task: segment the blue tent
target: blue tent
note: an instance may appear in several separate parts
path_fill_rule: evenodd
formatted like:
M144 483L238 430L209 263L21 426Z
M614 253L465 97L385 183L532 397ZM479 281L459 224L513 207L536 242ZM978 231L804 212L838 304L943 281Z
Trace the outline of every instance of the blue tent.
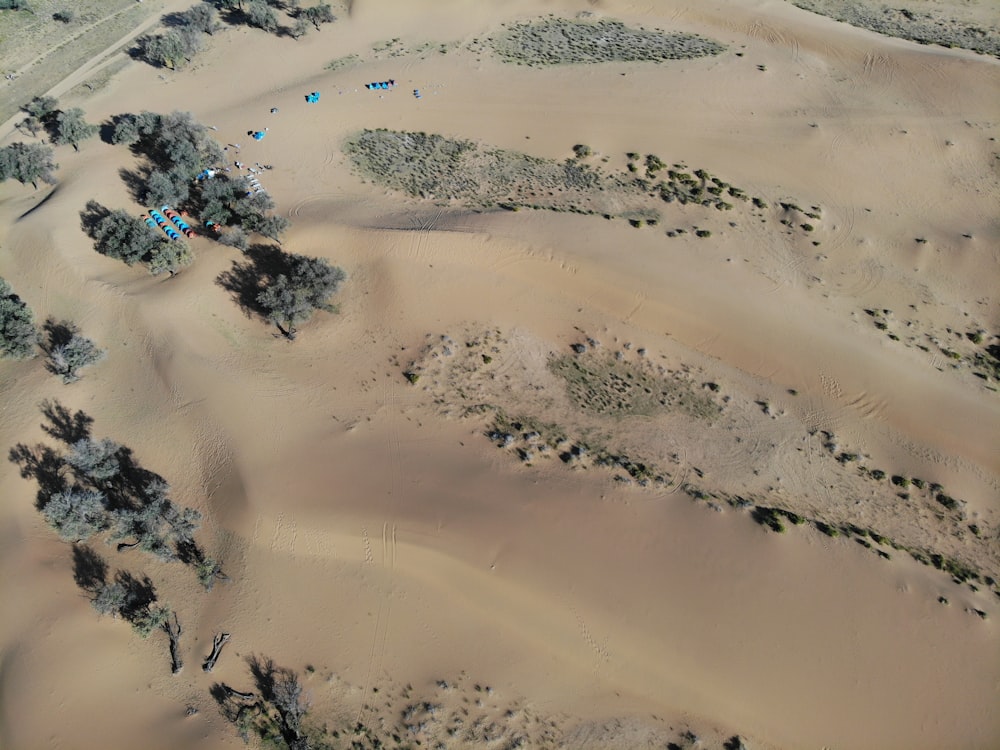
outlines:
M313 92L305 96L306 102L311 103L315 103L319 101L320 97L320 92Z
M265 136L265 132L263 131L257 131L253 133L253 138L258 141L263 139Z

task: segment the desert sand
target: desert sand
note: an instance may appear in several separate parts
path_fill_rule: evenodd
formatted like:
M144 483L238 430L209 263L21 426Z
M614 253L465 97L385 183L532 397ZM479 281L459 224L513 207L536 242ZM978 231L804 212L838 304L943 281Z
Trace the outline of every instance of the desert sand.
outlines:
M355 2L335 22L298 40L227 26L180 72L131 62L93 93L78 88L89 67L52 90L96 124L124 112L188 110L246 162L273 165L260 179L291 224L283 249L328 259L347 273L334 314L318 312L291 343L241 309L216 281L241 255L205 237L191 242L197 261L175 277L156 277L95 253L78 217L88 199L141 214L118 173L137 158L97 138L57 150L57 186L0 185L0 271L39 318L71 319L109 354L66 386L35 360L0 362L0 445L49 443L37 405L47 398L92 416L94 436L115 438L171 484L173 499L204 514L199 538L230 577L206 593L182 566L96 544L111 566L148 574L184 624L184 671L172 676L162 637L139 640L124 622L98 617L73 580L72 553L33 507L37 487L8 462L0 473L3 597L0 625L0 744L5 748L237 748L243 744L208 692L215 682L252 690L245 657L258 653L300 673L317 724L397 724L412 701L438 702L441 716L477 711L500 728L494 741L439 737L433 720L405 741L491 749L524 735L527 747L660 748L692 731L710 748L737 734L752 748L988 748L1000 745L1000 600L989 582L971 586L884 544L886 560L844 534L828 537L808 523L776 535L726 500L738 495L834 524L852 524L1000 576L1000 401L996 382L942 351L972 352L971 332L997 344L1000 277L1000 62L984 55L883 37L773 0L635 3L622 0ZM561 212L485 210L407 196L362 178L342 150L343 139L365 127L426 131L563 161L587 143L592 164L624 171L628 151L704 168L769 203L763 214L660 203L656 226ZM634 25L697 33L728 46L721 55L690 60L539 67L507 66L476 45L509 22L584 12ZM676 372L721 410L712 422L675 413L599 414L574 404L546 363L576 344L590 357ZM666 478L647 487L586 460L524 459L493 442L481 402L557 424L574 440L598 441L663 468ZM965 504L960 516L836 460L838 450L861 453L866 466L940 485ZM781 200L823 209L812 233L778 223ZM219 631L233 636L211 675L198 668ZM368 92L363 83L393 78L396 90ZM398 37L396 57L372 49ZM324 66L351 54L358 60L332 71ZM245 133L268 127L267 138L253 143ZM169 1L158 12L182 10L191 3ZM416 53L426 41L454 47ZM11 120L0 138L19 141Z

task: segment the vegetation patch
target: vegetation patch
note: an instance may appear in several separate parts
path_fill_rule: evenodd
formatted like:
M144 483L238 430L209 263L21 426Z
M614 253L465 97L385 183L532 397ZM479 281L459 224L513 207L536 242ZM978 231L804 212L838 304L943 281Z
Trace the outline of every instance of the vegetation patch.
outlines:
M476 208L533 208L590 214L619 215L622 200L630 196L637 198L641 191L629 179L609 174L578 159L557 160L541 158L515 151L493 148L467 140L448 138L442 135L379 129L362 131L347 140L343 148L359 172L378 183L418 198L458 202Z
M802 9L828 16L842 22L889 36L896 37L924 44L935 44L947 47L957 47L1000 57L1000 27L974 23L956 18L884 5L859 3L852 0L792 0L793 4Z
M694 384L681 373L660 372L641 361L632 361L612 355L589 353L554 356L548 362L549 370L564 381L571 401L582 410L603 415L624 416L653 416L672 411L679 411L691 417L710 420L722 412L722 407L709 396L696 390Z
M720 54L726 49L724 45L709 39L692 34L629 27L619 21L609 20L574 20L550 17L543 20L507 25L503 32L490 38L488 42L499 59L508 63L523 65L589 64L607 62L658 62L681 59L690 59Z

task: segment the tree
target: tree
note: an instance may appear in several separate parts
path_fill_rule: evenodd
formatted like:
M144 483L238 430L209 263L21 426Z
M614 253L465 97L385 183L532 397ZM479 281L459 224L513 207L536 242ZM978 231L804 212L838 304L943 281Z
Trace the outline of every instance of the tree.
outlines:
M36 96L26 105L22 107L23 111L40 121L44 122L53 118L58 112L58 99L48 96Z
M292 341L295 337L295 325L308 319L316 308L332 312L334 308L328 302L330 296L336 292L345 275L341 269L332 266L324 259L291 254L288 258L288 274L279 274L257 295L257 302L284 335Z
M242 251L246 251L249 246L249 239L247 234L241 227L235 227L223 233L217 238L220 244L236 248Z
M52 162L53 152L50 147L40 144L26 144L18 142L0 149L0 181L12 178L24 184L30 183L37 189L39 180L52 185L56 181L53 172L58 166Z
M271 215L260 217L255 223L253 230L259 234L273 240L280 242L280 236L287 230L290 225L290 220L283 216Z
M180 34L175 31L168 31L167 33L144 37L139 43L140 54L147 62L167 68L175 69L183 67L188 60L186 46Z
M120 209L111 212L101 220L95 229L95 249L103 255L121 260L130 266L153 255L159 246L168 243L167 239L161 236L139 219Z
M25 359L34 356L34 348L39 338L32 311L13 291L7 281L0 277L0 356L16 359Z
M53 136L53 142L57 144L72 144L75 150L79 151L79 142L91 137L97 133L99 127L85 122L83 111L77 107L66 111L60 112L56 115Z
M178 206L184 204L190 196L189 180L179 171L175 169L168 172L156 169L149 174L146 183L145 204L153 206L169 205Z
M112 440L106 438L96 441L88 437L74 443L70 452L66 457L66 462L73 467L78 477L98 487L102 487L119 475L122 469L121 460L123 450L122 446Z
M261 29L268 32L274 32L278 27L278 23L276 15L263 0L249 0L245 9L244 13L248 23Z
M159 275L165 272L173 276L180 272L184 268L191 265L194 260L194 255L187 243L182 240L161 243L153 249L146 261L147 268L152 275Z
M183 21L192 28L206 34L212 35L218 27L215 9L205 3L194 6L181 14Z
M303 36L308 32L310 24L306 18L300 15L296 17L296 18L294 23L289 32L290 36L297 40Z
M326 3L321 3L315 6L299 10L299 17L303 18L312 23L319 30L321 23L331 23L337 20L333 14L330 5Z
M48 366L50 371L60 376L65 384L79 380L78 369L93 364L104 358L106 351L98 348L93 341L77 333L73 333L68 342L54 346L50 349Z
M68 24L74 21L76 17L75 13L71 10L60 10L53 13L53 18L54 20Z
M109 525L105 497L100 491L78 487L74 487L66 491L54 494L48 501L42 511L47 521L64 540L76 542L85 541L90 537L107 529Z

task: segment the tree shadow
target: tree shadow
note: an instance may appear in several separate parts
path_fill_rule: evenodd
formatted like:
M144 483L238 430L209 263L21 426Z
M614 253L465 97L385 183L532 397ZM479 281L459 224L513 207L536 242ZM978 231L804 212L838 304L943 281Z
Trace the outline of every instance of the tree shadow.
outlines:
M42 429L52 437L68 445L72 445L79 441L90 437L91 429L94 419L81 410L72 412L57 401L46 400L41 403L40 408L47 422L41 425Z
M105 560L89 546L80 544L73 544L73 562L74 580L79 587L85 591L92 593L105 584L107 579L108 566Z
M270 244L253 244L245 253L246 261L233 261L232 267L218 276L215 282L232 294L233 299L248 318L258 317L266 320L268 311L258 302L258 295L265 289L267 281L281 274L289 274L289 255L276 245Z
M157 601L157 596L153 582L147 575L139 578L128 571L120 570L115 574L115 582L125 590L125 599L120 613L125 620L133 622L147 611L151 605Z
M42 343L43 350L48 354L58 347L67 345L78 330L74 323L65 320L61 321L57 321L53 318L49 316L43 324L42 328L46 338Z
M93 240L97 240L97 230L102 221L110 215L111 211L101 204L93 200L87 202L84 210L80 212L81 228L87 236Z
M132 198L138 203L143 204L147 191L148 178L150 170L146 168L141 168L133 170L125 167L119 168L119 175L126 186Z
M35 506L37 510L42 511L52 496L67 489L67 483L64 471L66 464L62 456L47 445L40 444L32 448L20 442L9 450L9 460L19 466L20 474L24 479L35 479L39 486Z

